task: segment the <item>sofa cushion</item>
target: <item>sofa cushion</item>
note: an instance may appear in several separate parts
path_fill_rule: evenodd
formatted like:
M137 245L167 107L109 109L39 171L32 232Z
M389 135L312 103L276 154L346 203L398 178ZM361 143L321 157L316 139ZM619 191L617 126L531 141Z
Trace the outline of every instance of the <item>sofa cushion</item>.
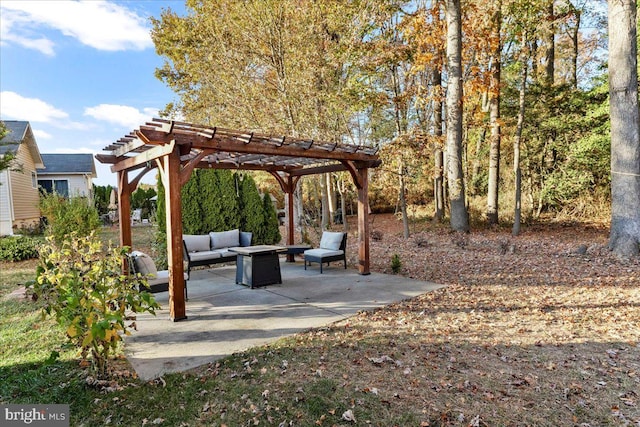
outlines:
M217 253L223 258L230 258L228 257L235 258L237 255L237 253L230 251L226 248L221 248L223 249L217 249L213 251Z
M187 252L191 252L208 251L210 250L210 241L209 236L205 235L183 235L183 240L186 246Z
M340 232L332 232L324 231L320 243L320 248L325 249L333 250L335 251L340 250L340 245L341 245L344 233Z
M200 251L198 252L193 252L189 253L189 258L191 262L198 262L208 260L216 259L221 257L220 253L216 251Z
M310 256L311 257L320 258L332 256L337 256L341 255L345 252L341 250L333 250L327 249L317 248L315 249L311 249L304 251L304 256L306 257Z
M157 269L155 264L152 258L148 255L142 252L138 251L133 251L131 254L135 264L135 270L136 272L146 276L148 275L157 276Z
M211 241L211 249L217 249L222 248L235 247L239 246L239 229L232 230L219 232L213 232L209 233Z

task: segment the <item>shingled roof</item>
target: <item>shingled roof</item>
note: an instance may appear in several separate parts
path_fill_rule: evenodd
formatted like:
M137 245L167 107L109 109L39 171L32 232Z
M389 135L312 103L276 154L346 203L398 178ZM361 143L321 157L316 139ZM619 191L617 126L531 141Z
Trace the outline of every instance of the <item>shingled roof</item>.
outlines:
M20 145L20 144L25 143L30 151L34 160L36 167L42 166L42 159L30 125L28 121L23 121L7 120L3 122L8 131L8 132L0 141L0 157L9 152L16 152Z
M0 139L0 156L10 151L12 152L16 150L25 137L26 132L28 127L28 122L24 121L3 121L8 131L4 138Z
M94 177L96 176L96 172L94 160L92 154L41 154L45 168L37 168L37 170L39 175L55 174L89 174Z

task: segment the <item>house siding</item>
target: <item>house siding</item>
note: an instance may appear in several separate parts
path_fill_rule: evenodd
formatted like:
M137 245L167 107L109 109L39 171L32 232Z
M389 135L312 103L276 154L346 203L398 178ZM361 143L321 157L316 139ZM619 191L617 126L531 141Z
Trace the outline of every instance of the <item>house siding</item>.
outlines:
M11 206L12 202L10 196L10 183L8 177L8 172L7 170L0 172L0 236L5 235L11 235L13 228L13 217L12 213L13 211Z
M64 180L68 181L69 197L88 197L92 198L92 189L90 186L90 179L86 175L54 174L38 174L38 180Z
M17 152L16 158L17 162L21 167L21 171L10 171L11 189L12 200L14 211L14 227L20 228L38 224L40 220L39 199L39 194L38 189L33 187L32 173L35 173L36 169L33 159L28 149L27 144L21 144Z

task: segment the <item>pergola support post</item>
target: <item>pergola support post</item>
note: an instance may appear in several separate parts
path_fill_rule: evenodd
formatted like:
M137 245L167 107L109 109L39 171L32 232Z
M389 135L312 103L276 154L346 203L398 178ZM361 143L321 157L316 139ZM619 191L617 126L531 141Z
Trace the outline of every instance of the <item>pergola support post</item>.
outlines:
M128 173L125 169L117 172L118 186L117 192L118 194L118 209L120 229L120 246L125 247L123 246L132 247L131 215L131 189L128 180Z
M358 187L358 255L359 259L358 264L358 270L361 275L370 275L370 264L369 257L370 253L369 240L369 213L368 190L368 168L357 169L358 180L360 184Z
M160 169L165 189L166 223L168 272L169 276L169 307L171 320L176 321L187 319L186 313L184 271L182 245L181 189L180 158L179 147L175 145L173 151L163 157L163 165Z
M294 197L295 185L296 183L291 175L287 175L287 181L286 192L285 194L287 198L287 240L286 238L287 245L292 245L295 243L294 238ZM295 262L295 257L293 254L287 254L287 262Z

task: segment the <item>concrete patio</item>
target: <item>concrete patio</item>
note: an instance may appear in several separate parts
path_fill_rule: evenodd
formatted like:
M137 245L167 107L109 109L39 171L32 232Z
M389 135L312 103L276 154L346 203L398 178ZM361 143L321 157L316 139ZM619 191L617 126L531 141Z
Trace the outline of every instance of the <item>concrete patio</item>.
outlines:
M163 308L155 316L144 314L137 317L137 332L126 338L125 354L141 379L149 380L167 373L185 371L247 349L275 341L280 338L347 318L362 310L369 310L437 289L442 285L409 279L399 276L374 273L364 276L353 270L345 270L340 263L332 263L321 275L317 264L304 270L303 262L288 263L281 259L282 284L253 289L235 283L235 264L204 270L193 271L188 284L187 321L171 322L167 308L168 292L158 293L155 298Z

